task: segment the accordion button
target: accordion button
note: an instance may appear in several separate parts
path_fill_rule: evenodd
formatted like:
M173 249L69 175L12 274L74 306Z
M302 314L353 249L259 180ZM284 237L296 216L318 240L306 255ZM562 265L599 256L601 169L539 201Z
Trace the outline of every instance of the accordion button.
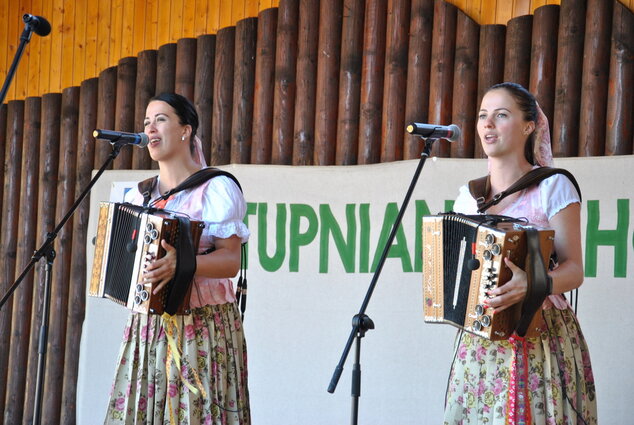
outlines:
M151 232L155 228L153 223L152 222L148 222L146 225L146 230L147 232Z
M486 249L483 253L483 257L484 257L486 261L491 260L492 256L492 255L491 251L487 250Z
M141 297L138 295L137 294L134 298L134 303L137 305L141 304L142 300L141 302Z
M484 306L480 304L479 304L475 306L475 311L478 316L481 316L484 312Z
M501 246L500 244L494 244L491 248L491 253L494 255L499 255L501 252L502 251Z
M143 284L139 283L138 283L135 288L137 293L138 293L144 290L143 288Z
M476 331L480 331L482 328L482 324L480 323L481 322L477 320L473 322L473 329Z
M149 295L148 291L144 290L139 293L141 294L139 294L142 301L147 301L149 299Z
M480 321L483 326L486 327L490 326L491 322L491 321L490 317L485 315L480 318Z
M485 238L485 241L487 245L490 245L494 243L495 241L495 236L492 234L487 234Z

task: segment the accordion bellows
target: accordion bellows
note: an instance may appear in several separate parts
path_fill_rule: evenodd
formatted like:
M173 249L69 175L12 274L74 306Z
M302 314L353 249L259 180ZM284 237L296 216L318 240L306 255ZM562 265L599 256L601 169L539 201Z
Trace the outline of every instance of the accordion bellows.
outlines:
M448 323L482 337L492 340L508 339L512 334L520 318L522 302L497 313L483 303L487 297L486 292L509 281L513 274L502 260L506 257L524 270L527 255L526 228L531 226L508 222L498 222L487 220L487 216L467 216L459 214L448 213L435 216L423 216L423 299L424 321L431 323ZM548 264L554 241L554 231L538 229L541 254L544 264ZM528 328L527 337L537 336L541 330L542 315L537 313Z
M92 273L88 292L90 296L107 298L136 312L158 314L163 314L168 294L172 289L169 284L154 296L153 292L155 285L143 281L143 264L148 253L158 259L165 255L165 251L160 244L162 238L173 247L180 236L178 221L172 214L156 209L151 213L142 207L130 204L101 202L100 207ZM198 247L204 224L203 222L190 220L191 237L194 248ZM189 290L179 305L177 314L189 314Z

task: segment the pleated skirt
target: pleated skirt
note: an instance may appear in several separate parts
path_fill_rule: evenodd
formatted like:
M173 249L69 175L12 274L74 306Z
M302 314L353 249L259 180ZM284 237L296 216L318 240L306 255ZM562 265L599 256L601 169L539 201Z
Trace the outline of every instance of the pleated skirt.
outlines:
M247 379L247 352L240 315L235 303L219 305L210 305L192 310L190 315L176 316L175 340L181 351L180 368L175 363L173 353L168 353L168 341L163 320L159 315L131 314L125 329L104 424L245 425L250 424L250 412Z

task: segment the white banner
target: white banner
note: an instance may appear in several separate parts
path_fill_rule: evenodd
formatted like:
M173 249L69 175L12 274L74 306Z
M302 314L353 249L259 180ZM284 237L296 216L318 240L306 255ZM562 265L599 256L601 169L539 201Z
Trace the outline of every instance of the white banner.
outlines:
M341 424L350 422L351 375L355 352L353 346L335 394L326 391L350 333L352 316L359 311L386 239L419 161L415 160L365 166L311 167L241 165L222 167L240 179L248 204L247 223L252 233L248 246L248 299L245 323L249 362L249 384L254 425L276 424ZM367 310L376 327L361 340L361 363L362 373L359 424L441 424L445 390L456 330L452 326L424 324L422 317L420 222L422 215L449 210L460 185L487 172L485 160L431 159L425 165ZM596 381L600 421L607 424L628 423L634 415L628 383L633 382L634 314L628 302L634 298L634 274L630 176L634 165L633 156L561 159L555 164L575 174L583 191L582 226L586 280L579 292L579 318L590 348ZM127 311L109 300L88 298L82 339L77 404L79 424L91 424L104 415ZM119 201L124 190L157 171L113 171L105 173L92 191L89 241L95 235L97 202L103 200ZM89 273L92 262L92 244L86 253Z

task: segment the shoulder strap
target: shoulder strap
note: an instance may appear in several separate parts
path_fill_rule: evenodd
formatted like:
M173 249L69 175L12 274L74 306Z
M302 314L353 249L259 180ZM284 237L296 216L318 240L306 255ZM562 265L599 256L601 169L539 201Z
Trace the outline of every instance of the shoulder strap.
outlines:
M170 194L168 197L175 193L194 187L198 186L211 179L218 176L224 176L228 177L233 180L241 191L243 191L240 184L235 176L228 172L212 167L208 167L200 170L193 174L175 188L168 192Z
M468 186L470 192L473 198L476 200L478 208L478 212L481 212L481 205L484 205L487 196L490 191L490 179L488 175L483 177L469 181Z
M559 168L541 167L532 170L524 175L508 188L497 194L489 201L485 202L490 190L490 183L488 175L469 182L469 190L476 201L478 205L478 212L482 213L492 206L497 204L506 197L516 192L539 183L543 180L556 174L562 174L569 178L575 187L580 197L582 196L580 188L575 178L569 171Z
M148 206L151 198L151 195L156 185L158 180L158 175L153 177L149 178L138 183L138 191L142 194L143 198L143 206L146 207Z
M215 177L220 176L224 176L228 177L235 182L239 189L242 191L241 185L235 176L228 172L213 167L209 167L200 170L190 176L177 186L159 197L158 199L167 199L175 193L198 186ZM158 176L154 176L138 183L139 192L143 195L144 201L143 205L148 206L153 191L158 181Z

